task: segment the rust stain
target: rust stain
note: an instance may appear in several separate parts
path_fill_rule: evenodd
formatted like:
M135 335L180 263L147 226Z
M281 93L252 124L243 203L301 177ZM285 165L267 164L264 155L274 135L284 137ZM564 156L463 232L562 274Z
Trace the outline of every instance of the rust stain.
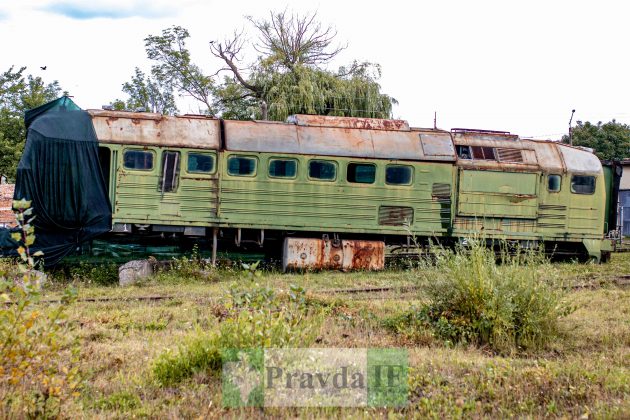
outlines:
M332 127L343 128L378 130L403 131L409 131L410 129L408 122L404 120L385 119L348 117L326 116L298 114L290 117L288 121L297 125L304 126Z
M285 243L285 251L283 265L285 270L307 269L318 270L381 270L384 266L384 243L380 241L371 241L351 240L335 241L320 239L296 238L286 238Z

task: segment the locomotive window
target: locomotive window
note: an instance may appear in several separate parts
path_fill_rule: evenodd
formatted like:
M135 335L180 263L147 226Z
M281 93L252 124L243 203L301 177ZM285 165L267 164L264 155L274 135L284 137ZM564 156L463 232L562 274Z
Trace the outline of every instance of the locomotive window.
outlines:
M586 176L574 175L571 179L571 192L578 194L593 194L595 190L595 182L596 178L593 176Z
M561 189L561 183L562 177L559 175L549 175L548 178L548 191L551 192L559 192Z
M355 183L365 183L369 184L374 183L375 180L376 166L372 164L368 164L350 163L347 169L347 178L348 182Z
M496 160L494 149L491 147L472 146L471 148L474 159L481 160Z
M123 155L124 165L123 163L125 169L142 170L149 171L153 169L153 152L140 150L126 150Z
M256 159L252 157L236 156L229 156L227 163L228 168L227 169L228 174L234 176L254 176L256 171Z
M336 163L329 161L313 160L309 162L309 178L318 180L329 181L334 181L336 178Z
M290 159L271 159L269 163L268 173L270 177L283 178L295 178L297 173L297 161Z
M179 178L180 158L180 153L173 151L164 151L162 154L162 171L158 187L160 192L172 192L177 190L178 178Z
M458 145L456 148L458 157L462 159L472 159L472 155L471 153L470 146L465 146Z
M412 167L408 166L396 165L388 165L386 168L386 184L393 185L410 185L412 181Z
M205 154L188 152L188 157L187 172L192 173L210 173L214 172L215 161L215 157L210 154Z

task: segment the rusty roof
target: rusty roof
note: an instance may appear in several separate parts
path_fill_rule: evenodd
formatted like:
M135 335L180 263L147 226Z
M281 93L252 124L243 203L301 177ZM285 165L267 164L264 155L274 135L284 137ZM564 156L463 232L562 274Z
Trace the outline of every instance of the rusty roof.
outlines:
M389 159L398 160L422 160L455 161L455 153L450 134L445 132L437 132L424 133L417 131L398 129L394 130L354 128L331 126L284 124L262 121L225 121L225 144L227 150L278 153Z
M467 167L477 167L486 169L534 171L541 170L550 173L564 173L591 174L596 175L602 172L601 161L592 153L583 149L552 141L522 139L517 136L508 133L476 132L454 132L453 137L455 145L464 145L490 147L503 152L516 149L521 151L522 162L503 162L495 160L474 160L459 159L457 165Z
M167 116L155 113L147 113L99 110L87 110L91 116L96 133L99 142L149 146L159 146L182 147L210 149L218 149L220 144L220 123L218 119L196 115L174 116Z

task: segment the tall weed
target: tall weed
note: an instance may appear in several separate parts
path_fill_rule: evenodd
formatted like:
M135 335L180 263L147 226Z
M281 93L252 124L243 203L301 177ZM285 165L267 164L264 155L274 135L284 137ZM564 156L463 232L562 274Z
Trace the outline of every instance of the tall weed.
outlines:
M563 303L563 289L544 275L549 264L541 252L508 247L504 242L500 248L499 263L493 249L486 247L480 239L468 240L466 246L460 245L455 252L443 249L436 253L434 274L436 278L429 282L426 291L429 301L412 319L423 320L426 325L432 329L435 335L449 342L487 346L498 352L509 352L517 350L536 350L542 348L557 336L559 319L570 312L570 308Z

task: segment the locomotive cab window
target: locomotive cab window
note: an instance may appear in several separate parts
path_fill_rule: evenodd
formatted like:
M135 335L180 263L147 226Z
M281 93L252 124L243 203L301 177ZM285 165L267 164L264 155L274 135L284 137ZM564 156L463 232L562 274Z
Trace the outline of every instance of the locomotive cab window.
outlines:
M256 158L252 157L238 156L233 156L228 157L227 166L227 174L234 176L255 176L256 172Z
M202 173L209 174L214 172L215 164L215 159L214 155L205 153L197 153L189 152L188 155L187 172L192 173Z
M347 181L353 183L362 183L371 184L375 182L376 166L372 164L349 163L347 169Z
M159 183L159 191L164 192L173 192L177 190L180 164L180 153L175 151L164 151L162 154L162 170Z
M561 189L561 182L562 178L560 175L552 174L553 175L548 175L547 181L548 191L551 192L559 192Z
M153 159L154 155L152 151L136 150L125 150L123 157L123 165L125 169L138 170L149 171L153 169Z
M596 179L594 176L590 176L574 175L571 179L571 192L578 194L593 194L595 190L595 183Z
M297 161L292 159L271 159L269 163L268 172L269 176L275 178L295 178L297 173Z
M329 161L315 160L309 161L309 172L308 176L312 179L324 181L334 181L336 178L336 174L337 166L335 162Z
M410 185L412 182L412 178L413 168L409 166L397 165L388 165L386 168L386 184L391 185Z

